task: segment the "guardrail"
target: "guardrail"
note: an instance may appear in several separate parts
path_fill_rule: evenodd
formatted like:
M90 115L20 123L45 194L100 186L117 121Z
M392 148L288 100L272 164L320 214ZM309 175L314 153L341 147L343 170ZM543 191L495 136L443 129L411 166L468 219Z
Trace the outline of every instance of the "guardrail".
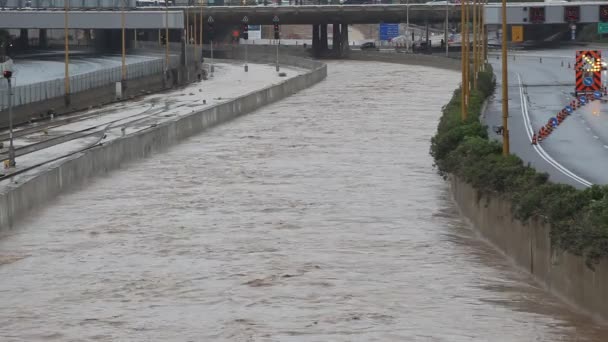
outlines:
M64 77L43 82L16 86L12 88L13 97L12 102L13 107L61 97L65 95L65 82ZM109 69L105 69L87 73L75 75L70 77L70 93L73 94L92 89L109 85L121 81L122 75L122 66L117 66ZM127 80L163 73L165 69L165 63L164 59L156 59L127 65ZM8 90L4 84L4 88L0 90L0 111L4 110L8 108ZM178 57L172 56L170 65L175 67L179 62Z

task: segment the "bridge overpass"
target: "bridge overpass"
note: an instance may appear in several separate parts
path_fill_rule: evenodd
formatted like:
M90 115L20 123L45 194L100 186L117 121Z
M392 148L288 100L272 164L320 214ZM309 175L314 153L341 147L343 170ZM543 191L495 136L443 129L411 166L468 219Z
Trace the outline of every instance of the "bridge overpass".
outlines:
M570 2L556 3L534 2L526 3L507 3L507 25L540 25L547 24L596 23L600 21L608 21L608 2ZM500 25L502 22L502 11L500 3L490 3L485 6L484 11L485 21L487 25ZM602 18L601 15L602 10L606 11L606 17Z

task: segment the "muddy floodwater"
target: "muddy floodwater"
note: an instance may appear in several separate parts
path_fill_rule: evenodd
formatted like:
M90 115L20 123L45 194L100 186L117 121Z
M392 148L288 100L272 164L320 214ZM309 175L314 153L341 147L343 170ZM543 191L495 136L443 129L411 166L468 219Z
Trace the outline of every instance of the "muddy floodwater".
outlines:
M25 341L437 341L455 342L608 341L608 331L564 306L476 237L451 200L447 184L436 174L428 150L443 105L447 102L461 77L455 72L420 67L362 62L330 62L328 80L276 104L192 138L166 152L129 165L74 192L62 196L0 239L0 342Z

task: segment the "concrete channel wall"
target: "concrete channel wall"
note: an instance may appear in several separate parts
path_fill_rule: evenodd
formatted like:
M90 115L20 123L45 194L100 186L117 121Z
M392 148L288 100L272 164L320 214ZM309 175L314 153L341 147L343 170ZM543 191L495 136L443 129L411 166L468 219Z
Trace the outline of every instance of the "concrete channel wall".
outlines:
M468 218L482 236L513 260L517 265L530 273L537 281L551 292L569 304L601 321L608 321L608 261L604 259L592 269L587 266L583 257L578 256L552 248L550 236L550 226L538 220L523 223L515 219L512 214L510 202L495 195L487 195L481 196L471 185L451 177L451 189L454 197L463 215Z
M279 84L246 94L229 101L195 113L169 121L147 129L103 144L85 152L73 156L24 181L6 186L0 196L0 231L8 229L34 209L42 207L54 198L65 191L84 184L93 177L107 173L122 166L127 163L163 150L187 138L214 126L253 111L271 103L278 101L324 80L327 75L326 64L296 57L283 56L283 62L293 66L310 69L307 73L290 78Z

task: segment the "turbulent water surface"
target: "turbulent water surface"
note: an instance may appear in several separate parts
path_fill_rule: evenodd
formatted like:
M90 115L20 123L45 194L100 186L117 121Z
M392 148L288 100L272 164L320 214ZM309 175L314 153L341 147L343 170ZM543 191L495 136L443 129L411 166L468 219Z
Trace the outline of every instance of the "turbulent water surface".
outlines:
M24 222L0 241L0 341L522 341L606 341L607 331L568 309L477 239L452 202L445 182L434 172L428 150L442 105L446 103L461 77L457 73L419 67L373 63L331 62L327 81L279 103L197 136L170 150L93 182L85 189L59 197L54 204Z

